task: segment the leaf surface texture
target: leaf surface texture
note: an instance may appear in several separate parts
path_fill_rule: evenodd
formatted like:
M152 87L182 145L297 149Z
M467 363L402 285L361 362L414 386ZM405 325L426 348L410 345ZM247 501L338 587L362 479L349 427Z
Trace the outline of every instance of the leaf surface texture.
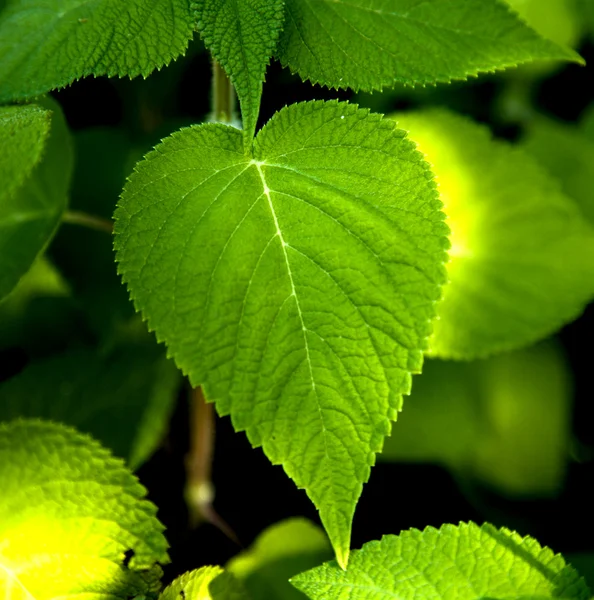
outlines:
M346 563L354 508L372 464L411 384L411 373L421 370L422 355L443 276L447 232L430 173L419 155L392 122L343 102L317 102L292 105L278 113L256 137L252 157L244 155L241 132L216 123L182 130L167 139L141 162L126 187L116 214L116 250L120 270L136 304L194 386L203 385L207 400L215 401L220 415L230 414L236 430L245 430L253 446L260 446L274 464L280 464L315 503L342 565Z
M196 0L193 5L197 15L198 27L206 45L231 78L240 101L247 142L251 142L255 129L258 116L265 70L273 53L283 21L284 13L284 0Z
M563 598L569 600L588 600L590 593L583 579L562 558L530 537L523 537L505 528L497 529L488 523L480 527L473 523L444 526L438 530L429 527L422 531L411 529L400 534L384 536L381 541L368 542L360 551L353 551L348 571L340 570L334 561L293 578L292 582L313 600L418 600L475 600L482 598L492 600L543 600L547 598Z
M184 53L193 36L194 18L188 0L38 0L5 0L0 11L0 102L32 97L65 86L82 77L105 75L112 77L147 75Z
M145 490L119 459L115 459L96 442L68 427L47 422L28 420L0 425L0 480L2 484L0 503L0 593L6 598L43 600L84 594L90 600L123 599L157 590L162 569L156 563L168 562L167 545L153 504L144 499Z
M583 62L574 51L543 38L522 21L501 0L339 0L286 0L286 18L277 53L281 63L305 79L331 87L369 91L399 83L425 85L464 79L482 72L490 72L537 59L559 59Z
M160 594L159 600L178 600L182 597L186 600L250 600L240 582L218 566L206 566L198 569L188 572L177 578Z

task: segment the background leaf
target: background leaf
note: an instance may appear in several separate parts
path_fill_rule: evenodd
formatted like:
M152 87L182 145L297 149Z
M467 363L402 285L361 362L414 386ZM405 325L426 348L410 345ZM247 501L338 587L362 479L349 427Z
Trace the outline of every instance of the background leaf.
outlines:
M0 136L5 142L0 147L0 181L2 182L0 192L0 206L6 202L5 198L10 197L20 186L29 175L34 167L41 159L43 150L49 134L51 113L36 105L10 106L0 107Z
M271 526L259 535L250 549L244 551L232 559L227 566L228 571L243 582L252 600L303 600L304 595L289 583L290 577L319 565L332 558L332 549L324 532L308 520L301 518L291 518Z
M184 53L193 36L194 20L188 0L128 0L124 2L117 0L47 0L41 3L34 0L6 0L0 8L0 102L33 97L53 89L64 87L75 80L90 75L116 77L146 75Z
M580 208L590 223L594 225L594 189L592 173L592 167L594 163L594 139L589 138L583 130L577 126L542 118L530 122L522 142L522 147L533 156L553 175L561 182L564 192L576 200Z
M24 183L15 192L0 198L0 299L10 292L45 247L53 235L59 223L68 201L68 190L73 167L73 154L70 136L63 116L57 103L48 99L43 101L43 106L52 110L51 130L44 152L44 157Z
M220 567L216 566L206 566L184 574L173 581L159 596L159 600L178 600L182 598L186 600L249 600L240 583Z
M594 554L581 553L567 555L568 562L583 576L591 589L594 589Z
M407 129L433 167L452 233L448 275L450 282L445 288L430 344L432 355L444 358L471 359L527 345L548 335L578 316L594 295L594 231L584 219L575 203L561 192L557 183L528 154L506 142L494 140L486 129L460 116L441 110L396 115L400 125Z
M505 0L511 7L515 11L541 36L563 46L575 47L580 39L583 26L581 16L575 0Z
M390 535L364 545L361 550L353 552L348 571L341 571L333 561L292 579L293 583L313 600L382 600L396 597L402 600L424 599L429 600L475 600L482 598L492 600L562 598L569 600L589 600L590 593L584 581L562 558L530 537L523 537L504 528L497 529L488 523L480 527L472 523L458 525L444 525L438 530L429 527L422 531L411 529L396 536Z
M125 598L158 590L161 571L157 563L167 563L167 543L162 533L163 528L156 517L156 508L144 498L145 490L119 459L115 459L95 441L65 426L39 421L18 421L0 425L0 476L3 492L0 502L0 592L7 598L50 599L61 596L82 594L91 599L109 598Z
M432 84L456 80L538 59L557 59L583 62L575 52L544 39L513 14L505 4L499 0L354 0L345 3L331 0L286 0L287 14L277 53L282 64L310 81L331 87L368 91L381 89L397 82L409 84Z
M459 476L473 479L496 489L505 496L540 497L557 494L562 485L570 450L571 412L571 376L560 348L549 342L533 347L499 355L485 360L469 362L430 360L424 365L423 375L417 378L405 411L393 428L392 435L386 439L380 459L407 462L430 462L442 464Z
M93 436L126 461L131 469L137 469L153 452L164 436L180 383L180 374L173 363L165 359L162 349L150 340L144 344L125 344L104 355L91 349L79 348L41 360L33 362L17 375L0 385L0 420L6 421L21 417L36 417L65 423Z
M65 223L59 230L48 251L52 259L71 285L73 298L79 303L88 317L90 327L99 340L108 346L120 338L129 339L130 328L145 329L142 325L138 327L137 318L125 288L117 274L112 237L107 233ZM76 132L74 138L77 161L77 167L73 177L70 210L79 211L100 217L107 222L111 219L128 174L141 155L124 132L110 128L93 128Z
M284 18L284 0L195 0L192 7L196 10L198 27L206 46L224 68L234 85L240 101L246 138L246 142L251 143L257 122L265 70L273 53Z
M75 339L85 338L86 329L81 322L82 312L70 295L69 285L49 260L42 253L12 291L0 304L0 351L12 348L21 348L30 358L44 356L50 352L63 350L71 336ZM2 379L11 375L2 373Z
M443 276L447 232L428 169L404 134L390 121L346 103L314 102L293 105L276 114L255 140L253 158L243 153L241 133L230 127L213 124L182 130L164 141L138 165L124 191L116 216L116 247L120 270L135 302L194 386L203 385L207 400L215 401L220 415L231 414L235 430L245 430L253 446L261 446L274 464L280 464L317 506L341 564L346 565L353 511L370 469L411 382L411 372L421 371L423 350Z

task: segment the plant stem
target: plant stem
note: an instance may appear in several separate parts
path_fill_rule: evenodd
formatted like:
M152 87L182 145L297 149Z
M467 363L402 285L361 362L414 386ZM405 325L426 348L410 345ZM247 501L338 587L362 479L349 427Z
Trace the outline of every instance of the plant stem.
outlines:
M78 211L66 211L61 219L65 223L78 225L99 231L111 234L113 233L113 222L108 219Z
M211 477L215 438L215 418L213 405L206 402L202 388L191 388L190 395L190 447L186 462L186 470L187 474L185 496L189 511L191 525L195 527L205 521L210 523L219 529L230 539L241 546L237 536L228 524L217 514L212 505L214 498L214 488Z
M212 480L212 464L214 456L215 430L215 418L213 405L206 402L202 388L198 387L190 390L190 446L186 461L186 483L185 496L189 511L191 525L195 526L205 521L217 527L228 537L239 545L241 545L232 529L216 512L212 505L215 495ZM232 84L220 64L213 57L212 104L212 121L230 123L234 118L235 94Z
M190 447L186 465L187 473L187 486L188 498L195 507L200 511L200 507L205 504L210 504L214 498L214 490L211 482L212 464L214 452L215 429L213 405L206 402L202 389L199 387L191 389L190 396Z
M212 117L215 122L230 123L235 119L235 92L231 82L221 65L213 57L212 66L213 64L212 97Z

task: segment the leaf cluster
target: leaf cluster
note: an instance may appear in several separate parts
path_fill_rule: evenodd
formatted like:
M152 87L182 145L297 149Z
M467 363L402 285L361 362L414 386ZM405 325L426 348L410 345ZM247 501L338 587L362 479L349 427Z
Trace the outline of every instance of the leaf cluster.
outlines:
M511 494L553 492L564 475L570 390L562 357L550 346L531 347L578 317L594 296L594 229L589 167L594 154L587 122L580 130L534 119L520 145L496 139L485 127L444 108L383 115L344 101L313 101L287 105L258 130L265 72L272 58L307 82L362 93L397 86L434 86L541 60L584 62L570 46L574 34L548 39L545 25L530 27L510 0L212 0L57 1L7 0L0 4L0 103L0 239L0 343L28 345L27 326L41 296L59 308L75 342L61 347L58 334L21 371L0 385L0 590L9 598L53 598L82 593L90 597L179 599L309 598L588 599L591 591L570 565L534 540L490 525L464 524L406 531L351 552L351 531L356 505L387 437L386 459L409 458L407 436L430 439L415 458L440 462L457 473L483 479ZM300 519L277 525L226 566L192 570L161 591L161 568L169 559L162 526L132 471L148 459L164 437L183 373L274 464L278 464L315 505L327 535ZM240 103L242 130L229 123L205 123L178 129L137 162L136 150L100 131L89 145L121 148L120 162L136 163L128 180L107 181L99 175L83 188L122 191L114 216L114 246L120 285L105 230L80 236L61 227L62 222L111 231L111 204L104 202L95 218L68 206L76 185L73 138L58 102L42 95L87 76L144 77L185 53L196 32L233 85ZM527 414L534 414L533 396L546 397L550 416L528 430L513 413L501 372L517 387L529 369L543 385L523 393ZM411 391L433 417L392 426ZM544 431L551 444L545 467L517 438L538 438ZM491 468L506 453L523 457L513 470ZM450 422L464 430L454 444L441 436ZM430 378L412 388L427 355ZM484 424L501 423L496 435L484 435Z

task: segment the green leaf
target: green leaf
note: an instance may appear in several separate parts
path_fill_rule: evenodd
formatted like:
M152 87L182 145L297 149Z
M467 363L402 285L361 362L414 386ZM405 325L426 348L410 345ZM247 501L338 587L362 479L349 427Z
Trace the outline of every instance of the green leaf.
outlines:
M361 550L353 552L348 571L341 571L333 561L291 579L292 583L314 600L386 600L396 598L400 600L479 600L532 600L550 598L563 598L567 600L588 600L590 593L584 581L562 558L530 537L523 537L505 528L497 529L488 523L480 527L473 523L457 525L444 525L439 530L429 527L422 531L411 529L397 536L389 535L364 545Z
M594 188L592 184L592 166L594 162L594 141L576 127L551 120L540 118L530 122L525 136L522 142L522 147L553 175L559 179L562 185L563 191L577 201L584 215L594 226Z
M194 386L203 385L207 400L216 402L220 415L231 415L235 430L245 430L253 447L261 446L273 464L281 464L299 487L304 488L318 509L341 564L346 565L354 509L375 458L410 386L412 372L420 372L423 352L443 277L447 230L427 165L394 123L349 104L332 101L295 104L278 112L256 137L252 156L245 156L240 132L229 126L210 124L184 129L164 141L138 165L124 191L116 216L116 247L120 270L137 306Z
M594 141L594 103L590 103L590 105L586 108L582 114L580 121L579 127L581 132L592 141Z
M103 231L94 231L87 228L65 223L58 232L49 249L52 258L72 286L73 295L88 316L91 328L98 338L108 344L134 319L134 311L126 290L117 274L112 238ZM73 179L69 209L88 213L106 219L111 219L127 175L142 154L136 152L126 134L116 129L95 128L79 131L74 136L76 155L76 168Z
M277 53L282 64L310 81L331 87L369 91L399 83L425 85L464 79L482 72L490 72L538 59L560 59L583 63L582 59L573 51L541 37L510 11L508 6L499 0L353 0L347 2L334 0L286 0L287 16Z
M31 105L29 106L16 106L0 107L0 138L3 142L0 146L0 180L1 184L0 193L0 209L6 202L6 198L11 196L23 183L30 174L34 166L39 162L50 131L50 121L51 113L38 106Z
M482 361L462 362L431 360L425 364L423 374L415 383L411 399L386 442L380 458L384 460L435 462L446 466L459 476L468 477L493 487L506 496L521 497L539 497L555 495L561 489L569 455L571 424L571 377L560 349L555 344L545 343L537 346L499 355Z
M401 126L408 130L433 167L452 233L448 274L450 282L445 288L430 344L431 354L441 358L471 359L521 347L543 338L578 316L594 295L594 231L584 219L574 201L564 195L556 182L528 154L506 142L492 139L489 130L462 117L445 111L434 110L396 116Z
M230 561L227 566L228 571L243 582L252 600L298 600L304 598L303 594L290 585L289 579L299 573L317 566L332 557L332 549L324 532L304 518L292 518L273 525L260 534L251 548L241 553Z
M0 385L0 420L6 421L20 417L36 417L69 424L99 440L118 456L125 458L131 469L137 469L154 451L164 435L180 382L180 375L173 363L165 359L160 348L155 343L122 345L106 356L92 350L79 348L31 363L17 375Z
M246 142L251 143L257 123L265 71L274 50L284 20L284 0L194 0L193 7L196 11L199 30L206 46L226 71L234 85L240 101L246 138Z
M582 575L592 590L594 587L594 553L574 553L566 556L568 561Z
M575 47L580 40L582 24L575 0L505 0L511 7L524 20L541 36L563 46Z
M108 598L123 599L157 590L162 569L156 564L168 562L167 544L156 516L156 507L144 499L145 490L119 459L115 459L95 441L65 426L41 421L19 421L0 425L0 480L3 486L0 501L0 595L10 599L42 600L71 595L83 595L91 600Z
M159 600L203 600L249 600L241 584L219 566L206 566L184 574L173 581L159 596Z
M580 12L580 15L584 23L585 32L591 40L594 39L594 4L589 0L575 0L578 8Z
M51 131L45 149L43 159L20 187L8 195L0 197L0 299L11 291L52 238L67 204L69 184L73 167L73 155L70 136L65 121L58 104L48 99L43 101L43 105L52 110Z
M6 0L0 14L0 102L4 102L37 96L50 90L63 87L82 77L105 75L112 77L147 75L185 52L189 41L193 36L194 19L188 0L126 0L95 0L91 2L84 0L48 0L42 3L31 0Z
M53 352L61 352L67 345L88 342L88 332L79 306L71 296L69 286L54 265L42 253L12 291L0 304L0 349L13 349L18 348L30 358L45 356Z

